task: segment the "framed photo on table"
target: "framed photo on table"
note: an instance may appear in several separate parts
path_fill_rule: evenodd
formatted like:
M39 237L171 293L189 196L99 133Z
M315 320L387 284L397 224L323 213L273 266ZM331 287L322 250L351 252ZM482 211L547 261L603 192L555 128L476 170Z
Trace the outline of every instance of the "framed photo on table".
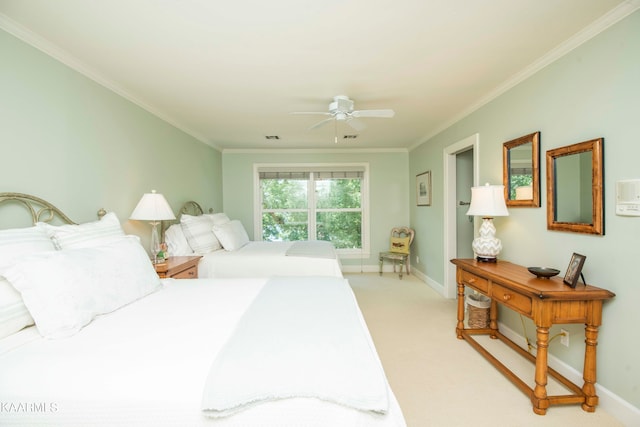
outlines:
M568 285L574 289L580 276L583 266L586 259L586 256L575 253L573 253L563 281Z
M426 171L416 176L416 194L417 206L431 206L431 171Z

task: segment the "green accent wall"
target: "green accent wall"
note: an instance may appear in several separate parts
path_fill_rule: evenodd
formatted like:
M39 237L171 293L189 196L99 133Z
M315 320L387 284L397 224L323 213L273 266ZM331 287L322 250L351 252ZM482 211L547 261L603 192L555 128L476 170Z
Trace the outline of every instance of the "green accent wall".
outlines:
M563 276L573 251L587 256L583 272L588 283L611 290L618 296L605 304L603 324L600 330L598 350L598 383L635 406L640 408L640 347L635 329L640 323L640 287L636 268L640 255L640 217L615 216L615 184L618 180L640 178L640 142L640 11L629 16L411 151L409 159L410 176L430 168L434 174L433 207L429 210L420 210L410 204L411 225L416 229L416 250L430 255L420 257L425 261L416 267L436 283L443 283L445 260L443 256L443 149L473 134L479 133L479 183L502 184L502 143L536 131L541 131L541 208L509 208L510 216L495 219L498 237L502 240L503 250L499 258L527 266L545 266L559 268ZM547 150L593 139L604 137L604 178L605 236L597 236L546 230L546 174L545 155ZM552 354L578 371L582 372L584 325L572 325L567 327L571 338L570 348L561 346L558 338L552 341L550 348ZM519 334L524 334L520 316L506 310L500 313L505 324ZM527 336L535 342L535 327L527 322ZM554 327L549 336L559 333L559 327Z
M371 251L369 256L358 259L342 259L343 266L355 266L349 271L359 271L359 266L377 265L379 252L388 249L390 229L396 226L406 225L410 222L407 207L409 200L409 193L413 186L406 174L408 159L408 152L404 150L350 151L337 152L333 150L322 151L316 150L305 152L301 150L297 152L279 151L268 152L264 151L246 152L227 150L223 151L223 189L225 213L230 217L241 220L251 238L253 238L254 189L253 174L254 164L313 163L368 163L370 175L369 187L370 191L370 207Z
M58 61L5 32L0 30L0 134L1 159L0 176L0 191L29 193L50 201L77 222L94 221L98 208L104 208L117 214L126 231L140 235L144 242L149 241L150 225L127 219L144 193L154 189L163 194L176 212L186 200L196 200L207 208L222 209L221 153Z

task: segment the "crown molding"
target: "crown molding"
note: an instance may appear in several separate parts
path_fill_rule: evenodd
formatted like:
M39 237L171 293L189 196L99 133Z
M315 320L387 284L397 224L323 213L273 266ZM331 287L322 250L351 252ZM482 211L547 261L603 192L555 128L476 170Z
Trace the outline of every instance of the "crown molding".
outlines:
M338 148L326 148L295 149L277 148L253 149L248 149L222 149L222 154L324 154L331 153L344 154L355 153L359 154L366 153L408 153L408 148L346 148L342 149Z
M70 68L129 101L157 117L201 142L214 148L221 152L221 147L218 147L202 135L178 123L155 107L142 101L93 69L77 59L68 52L21 25L0 12L0 28L19 39L60 62Z
M408 148L409 152L413 150L448 128L498 97L514 87L591 39L636 11L640 8L640 0L626 0L564 42L552 49L536 61L504 82L478 101L465 109L459 114L450 119Z

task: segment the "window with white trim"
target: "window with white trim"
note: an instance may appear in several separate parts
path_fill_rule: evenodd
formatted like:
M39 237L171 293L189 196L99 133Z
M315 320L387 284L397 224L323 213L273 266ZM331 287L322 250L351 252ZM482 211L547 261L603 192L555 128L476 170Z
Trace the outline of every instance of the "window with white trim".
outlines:
M259 199L256 226L256 238L269 241L320 240L331 241L339 252L361 254L368 251L367 213L368 199L367 165L353 165L291 166L256 166L257 184L256 192Z

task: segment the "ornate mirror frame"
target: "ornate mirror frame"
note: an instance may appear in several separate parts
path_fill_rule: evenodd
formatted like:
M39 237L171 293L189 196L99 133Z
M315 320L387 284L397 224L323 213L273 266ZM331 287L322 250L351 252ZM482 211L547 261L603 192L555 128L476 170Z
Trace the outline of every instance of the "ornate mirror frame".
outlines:
M604 182L603 171L603 137L546 151L547 213L547 230L553 230L600 235L604 235L604 218L603 195ZM590 171L582 171L581 176L591 176L591 222L571 222L558 220L558 188L572 187L576 191L580 191L580 182L574 182L570 183L560 182L564 177L557 171L557 160L567 156L577 155L591 152ZM588 186L583 184L583 191L588 190Z
M540 132L535 132L504 143L503 146L503 181L505 202L508 207L540 207L540 169L539 165L540 161ZM531 166L531 190L521 199L514 197L515 189L512 184L512 174L515 168L517 159L515 159L513 154L519 149L523 149L525 145L531 143L530 156L531 163L527 167Z

